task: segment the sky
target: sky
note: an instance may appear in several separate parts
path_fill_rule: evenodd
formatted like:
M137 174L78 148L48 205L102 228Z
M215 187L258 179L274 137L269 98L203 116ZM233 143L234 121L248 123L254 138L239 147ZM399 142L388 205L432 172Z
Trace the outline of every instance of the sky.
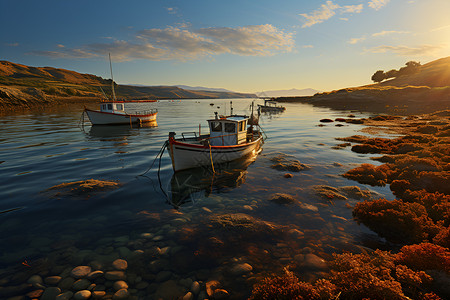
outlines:
M269 0L130 0L126 1L110 0L0 0L0 59L36 67L55 67L110 78L108 52L112 57L114 79L118 84L163 85L181 85L223 88L234 91L255 93L261 91L311 88L322 91L327 91L373 83L369 80L375 71L397 69L412 60L425 63L450 55L450 0L444 0Z

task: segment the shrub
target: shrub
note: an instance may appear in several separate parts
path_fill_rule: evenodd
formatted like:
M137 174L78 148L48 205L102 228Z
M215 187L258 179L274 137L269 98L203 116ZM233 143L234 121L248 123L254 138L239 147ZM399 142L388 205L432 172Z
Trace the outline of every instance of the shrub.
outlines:
M395 257L396 264L397 263L405 265L414 270L433 270L444 271L450 274L450 253L449 249L436 245L429 243L420 243L422 244L411 245L402 247L399 253Z

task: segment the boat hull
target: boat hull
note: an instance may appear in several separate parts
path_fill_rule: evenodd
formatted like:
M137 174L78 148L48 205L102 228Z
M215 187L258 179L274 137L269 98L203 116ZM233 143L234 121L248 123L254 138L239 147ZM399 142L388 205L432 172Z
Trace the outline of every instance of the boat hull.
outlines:
M136 123L143 123L152 122L156 121L157 112L149 114L123 114L104 112L99 111L95 110L85 109L90 121L94 125L114 125Z
M182 170L204 166L215 166L213 165L235 160L250 155L257 155L261 150L262 141L263 140L261 136L251 142L239 145L225 146L207 146L187 143L176 140L173 138L169 138L169 153L172 160L172 165L175 172Z

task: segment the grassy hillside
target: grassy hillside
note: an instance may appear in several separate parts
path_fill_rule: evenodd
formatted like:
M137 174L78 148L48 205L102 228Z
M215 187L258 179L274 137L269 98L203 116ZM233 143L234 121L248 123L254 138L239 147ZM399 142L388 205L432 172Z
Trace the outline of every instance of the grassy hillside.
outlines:
M65 103L71 101L98 101L105 98L100 89L101 87L107 94L111 94L111 80L89 74L83 74L68 70L49 67L32 67L5 61L0 61L0 109L9 109L17 107L26 107L44 104L54 104ZM121 99L188 99L211 98L233 98L256 97L252 94L248 94L229 92L197 91L185 90L177 87L169 86L157 86L153 87L122 85L115 85L116 96Z
M389 80L380 83L356 87L342 89L329 92L318 93L310 97L286 97L276 98L281 102L300 102L309 103L318 106L330 107L336 109L350 110L354 109L363 111L374 112L385 112L401 114L418 113L430 112L450 108L450 57L446 57L423 65L419 67L416 73L402 76Z

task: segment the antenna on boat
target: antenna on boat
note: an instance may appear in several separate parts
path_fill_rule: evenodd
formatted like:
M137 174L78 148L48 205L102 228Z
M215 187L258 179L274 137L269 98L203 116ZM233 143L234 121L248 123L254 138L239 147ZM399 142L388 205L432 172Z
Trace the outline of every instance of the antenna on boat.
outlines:
M233 115L233 112L232 101L230 101L230 115Z
M114 87L114 82L112 69L111 56L109 52L109 55L110 68L112 83L112 87L113 101L117 100L116 99L116 97Z
M99 87L101 91L102 92L104 97L105 97L107 101L108 99L108 98L104 91L103 90L101 86Z

